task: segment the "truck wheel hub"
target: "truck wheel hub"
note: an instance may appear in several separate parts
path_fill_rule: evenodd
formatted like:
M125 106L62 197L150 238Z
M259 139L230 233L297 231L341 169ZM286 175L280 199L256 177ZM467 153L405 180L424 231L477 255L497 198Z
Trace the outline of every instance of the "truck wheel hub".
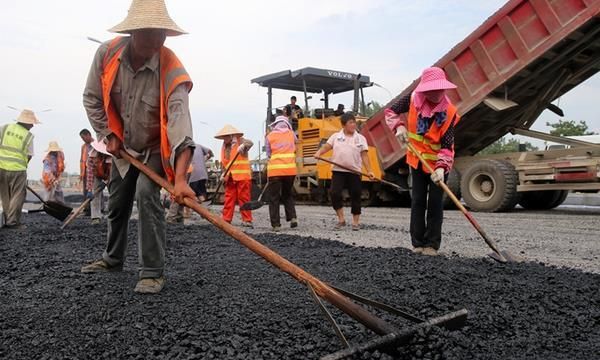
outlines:
M480 173L472 178L469 184L469 189L471 194L476 201L482 202L486 202L495 195L496 188L494 179L488 174L484 173Z

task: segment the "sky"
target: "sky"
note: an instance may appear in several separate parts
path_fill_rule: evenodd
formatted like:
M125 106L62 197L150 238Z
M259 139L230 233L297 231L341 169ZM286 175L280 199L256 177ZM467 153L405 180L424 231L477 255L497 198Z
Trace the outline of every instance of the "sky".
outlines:
M422 69L434 63L504 4L502 0L473 1L469 0L301 0L207 1L165 0L171 16L189 35L167 38L165 45L175 51L194 81L190 104L195 140L219 153L220 143L212 137L225 123L234 125L256 144L261 141L267 103L266 89L250 83L251 78L284 70L294 70L309 66L365 74L386 89L375 87L365 90L365 99L386 103L419 76ZM106 30L124 19L130 4L129 0L29 0L5 1L0 12L0 48L2 52L0 71L0 124L11 123L19 114L6 106L52 111L37 114L42 123L32 129L35 136L35 155L30 163L28 173L30 179L38 179L41 175L43 156L50 140L56 140L64 148L67 172L79 172L80 129L90 127L82 103L82 92L90 65L97 46L85 37L107 40L115 36ZM559 99L566 119L585 120L593 131L600 132L600 114L592 104L600 98L600 76L597 75ZM557 122L557 116L546 110L532 128L547 132L546 121ZM274 91L274 106L285 105L293 92ZM352 102L350 94L333 96L331 104L343 103L349 108ZM308 103L312 108L319 107L318 95ZM258 145L251 154L257 155Z

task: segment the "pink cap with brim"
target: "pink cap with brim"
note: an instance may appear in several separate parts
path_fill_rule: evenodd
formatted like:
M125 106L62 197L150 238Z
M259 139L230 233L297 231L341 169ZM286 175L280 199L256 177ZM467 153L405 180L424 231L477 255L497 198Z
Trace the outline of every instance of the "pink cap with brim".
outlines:
M417 92L423 92L437 90L454 89L458 87L451 82L446 79L445 72L441 68L435 67L431 67L424 70L421 77L419 84L414 91Z

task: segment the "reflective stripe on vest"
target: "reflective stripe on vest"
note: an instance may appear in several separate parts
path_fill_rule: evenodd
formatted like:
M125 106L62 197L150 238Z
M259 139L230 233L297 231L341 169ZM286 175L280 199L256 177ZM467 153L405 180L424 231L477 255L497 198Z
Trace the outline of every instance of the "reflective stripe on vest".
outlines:
M297 173L295 140L293 131L289 130L285 132L272 132L267 135L266 139L272 152L267 164L267 177L288 176L295 176Z
M27 170L28 160L28 152L27 150L30 145L34 135L29 130L18 124L10 124L2 127L0 133L0 168L9 171L22 171Z
M438 153L441 149L441 140L444 135L454 120L454 126L458 123L461 117L456 113L456 108L453 104L449 104L447 111L447 117L443 124L439 126L434 122L424 135L417 134L417 130L418 114L411 97L410 107L407 122L407 134L410 142L416 150L420 152L425 160L428 162L431 167L435 169L435 163L438 159ZM409 150L406 155L406 161L409 166L415 169L418 169L419 160L417 156ZM430 172L423 166L423 171Z
M159 59L160 67L160 113L159 117L160 125L160 145L162 165L170 182L173 182L175 174L173 167L171 166L172 156L171 146L168 137L167 127L168 117L168 100L173 90L182 84L186 83L189 91L192 89L192 81L182 64L173 52L167 48L163 46L160 51ZM124 141L123 130L123 123L118 112L114 107L110 94L120 66L119 58L129 41L129 37L117 37L110 42L107 52L104 58L102 67L103 69L101 78L104 107L108 120L108 124L111 131L122 141Z
M247 154L240 153L239 155L231 167L229 173L234 181L251 180L252 176L250 165ZM221 153L221 161L224 169L228 167L231 158L237 153L239 145L240 139L234 139L234 142L231 144L230 157L226 156L225 145L222 146Z

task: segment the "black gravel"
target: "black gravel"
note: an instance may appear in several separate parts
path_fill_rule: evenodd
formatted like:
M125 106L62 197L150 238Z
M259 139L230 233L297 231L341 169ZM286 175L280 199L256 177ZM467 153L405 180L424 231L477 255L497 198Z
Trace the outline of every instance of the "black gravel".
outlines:
M122 273L84 275L79 272L81 265L98 257L103 247L106 232L105 225L91 226L80 218L64 232L57 228L59 223L43 214L26 215L27 231L0 230L0 359L91 359L295 359L316 358L341 349L340 343L303 286L210 226L175 226L169 229L167 286L159 296L139 296L132 291L137 279L137 241L131 241L128 260ZM600 359L600 275L530 263L504 266L487 259L431 258L414 255L405 249L380 249L353 247L338 242L288 235L262 234L256 238L320 278L338 286L392 304L423 317L432 317L463 308L470 312L467 325L459 331L450 332L436 328L416 335L407 346L400 348L399 358L434 359ZM375 336L335 309L330 308L352 344L367 340ZM376 352L357 355L358 359L390 359L388 355ZM400 327L409 325L404 320L380 315ZM134 221L130 228L130 238L135 240L136 226Z

